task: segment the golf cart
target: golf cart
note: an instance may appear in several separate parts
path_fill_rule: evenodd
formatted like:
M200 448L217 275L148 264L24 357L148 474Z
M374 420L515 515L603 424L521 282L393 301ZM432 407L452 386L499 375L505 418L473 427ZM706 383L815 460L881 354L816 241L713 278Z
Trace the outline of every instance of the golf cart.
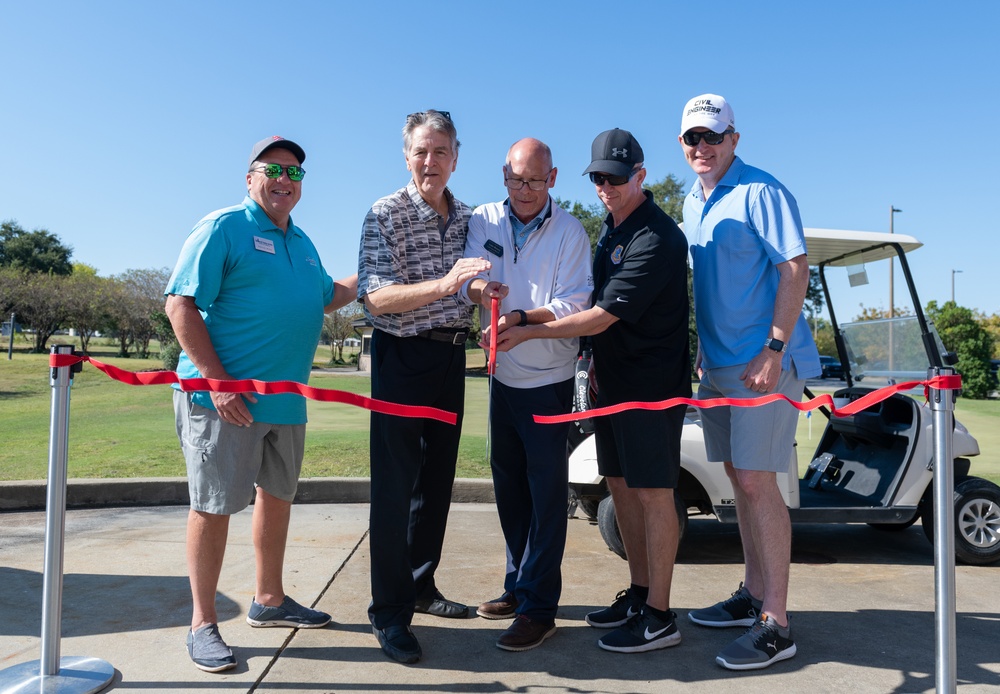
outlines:
M913 397L898 393L856 414L840 418L821 408L828 421L810 463L800 479L795 446L789 451L788 470L777 477L793 523L865 523L882 530L902 530L922 517L924 534L933 542L932 502L933 456L932 413L916 392ZM818 267L846 385L832 394L838 408L886 384L925 380L928 367L953 364L932 324L925 316L904 254L923 245L908 235L806 228L809 264ZM977 440L956 420L953 430L955 542L956 559L983 566L1000 560L1000 486L970 475L970 457L980 454ZM689 406L682 436L682 470L675 497L682 539L689 515L713 515L722 523L737 522L732 487L720 463L707 461L699 411ZM597 523L608 548L625 557L611 498L598 471L591 421L581 420L572 426L569 441L570 513L580 512ZM840 292L867 282L866 264L898 257L915 315L838 324L831 296L831 286ZM593 401L585 353L577 370L576 409L587 409Z

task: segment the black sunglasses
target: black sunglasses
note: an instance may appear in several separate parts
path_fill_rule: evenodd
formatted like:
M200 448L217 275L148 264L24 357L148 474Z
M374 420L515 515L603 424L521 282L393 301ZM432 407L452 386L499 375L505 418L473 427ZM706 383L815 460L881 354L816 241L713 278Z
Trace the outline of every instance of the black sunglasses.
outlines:
M734 130L727 130L722 133L717 133L710 131L702 132L688 131L682 135L682 139L685 145L692 147L697 146L700 141L704 140L707 145L718 145L722 143L727 134L733 134Z
M597 186L602 186L606 182L613 186L620 186L626 184L640 169L632 169L627 176L618 176L594 172L589 173L590 180Z
M416 112L407 115L407 120L408 122L414 119L418 119L423 120L426 116L427 112ZM449 111L435 111L438 113L451 123L452 120Z
M254 167L250 171L262 172L267 178L276 179L280 178L282 174L286 172L290 180L297 182L302 181L306 172L302 167L294 165L284 166L272 163L262 165L262 167Z

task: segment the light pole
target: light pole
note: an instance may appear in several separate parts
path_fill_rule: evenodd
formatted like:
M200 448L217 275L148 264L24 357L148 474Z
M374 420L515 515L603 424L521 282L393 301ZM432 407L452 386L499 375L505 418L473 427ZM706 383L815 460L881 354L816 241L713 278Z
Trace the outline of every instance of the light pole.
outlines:
M889 318L894 318L894 283L893 279L894 259L890 258L889 275ZM890 226L889 233L894 234L894 214L903 211L890 205Z
M952 269L951 272L951 301L954 305L955 301L955 276L957 273L961 273L964 271L960 270Z

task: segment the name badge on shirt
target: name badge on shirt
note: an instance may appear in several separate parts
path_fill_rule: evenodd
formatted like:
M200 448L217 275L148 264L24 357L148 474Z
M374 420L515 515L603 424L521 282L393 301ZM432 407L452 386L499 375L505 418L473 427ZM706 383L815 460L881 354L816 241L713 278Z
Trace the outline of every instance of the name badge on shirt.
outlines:
M488 240L484 245L485 250L499 257L503 257L503 247L494 240Z
M256 250L272 254L275 254L274 241L256 236L254 236L254 245Z

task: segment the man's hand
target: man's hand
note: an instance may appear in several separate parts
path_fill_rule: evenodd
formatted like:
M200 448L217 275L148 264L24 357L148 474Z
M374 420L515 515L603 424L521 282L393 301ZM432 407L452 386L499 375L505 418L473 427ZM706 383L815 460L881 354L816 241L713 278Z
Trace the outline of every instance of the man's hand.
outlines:
M439 282L442 296L449 296L458 292L465 283L481 273L487 271L491 268L491 263L483 258L460 258L453 267Z
M528 327L522 326L518 326L512 319L503 331L498 331L497 344L497 352L505 352L509 351L528 339ZM504 318L508 317L505 314Z
M253 419L243 399L255 404L257 400L253 394L211 392L211 399L222 421L238 426L248 426L253 423Z
M481 293L480 304L490 312L492 309L492 299L496 297L501 305L504 298L508 297L509 291L509 287L501 282L494 281L490 281L482 288Z
M757 392L764 393L772 392L777 385L781 372L782 353L765 347L748 365L741 376L746 388Z

